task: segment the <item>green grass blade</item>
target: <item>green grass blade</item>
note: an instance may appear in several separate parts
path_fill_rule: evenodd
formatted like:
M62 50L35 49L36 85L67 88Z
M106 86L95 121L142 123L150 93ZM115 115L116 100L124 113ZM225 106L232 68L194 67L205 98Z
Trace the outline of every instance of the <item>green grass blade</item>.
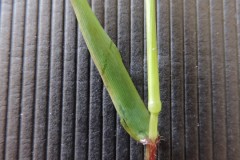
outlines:
M79 23L80 28L89 50L92 58L100 73L104 83L108 91L116 109L121 119L121 122L126 131L135 139L139 141L139 140L143 139L148 138L149 124L150 115L138 93L123 63L120 55L119 51L108 35L104 31L90 7L87 0L71 0L73 7Z

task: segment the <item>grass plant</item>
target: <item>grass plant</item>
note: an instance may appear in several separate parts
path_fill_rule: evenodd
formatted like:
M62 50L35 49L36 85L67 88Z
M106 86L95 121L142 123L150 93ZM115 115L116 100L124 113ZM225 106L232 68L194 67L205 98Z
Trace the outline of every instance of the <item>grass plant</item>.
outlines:
M159 135L158 132L158 115L161 110L161 106L159 86L158 63L156 28L156 17L155 0L145 0L146 9L147 43L148 91L148 111L137 91L122 61L122 59L118 49L102 27L88 4L87 0L71 0L80 28L92 58L99 72L113 102L121 121L121 123L124 128L130 135L133 138L137 141L144 143L146 146L145 160L151 160L155 159L157 143Z

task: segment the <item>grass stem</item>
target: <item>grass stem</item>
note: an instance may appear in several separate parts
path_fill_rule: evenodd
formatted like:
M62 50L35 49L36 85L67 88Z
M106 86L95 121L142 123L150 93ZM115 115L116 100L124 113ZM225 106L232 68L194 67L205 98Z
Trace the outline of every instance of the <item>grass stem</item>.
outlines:
M156 1L154 0L145 0L146 4L146 17L147 37L147 57L148 77L148 109L150 112L149 134L149 139L154 142L157 139L158 135L158 115L161 110L160 92L159 88L159 84L158 63L158 51L157 46L156 25Z

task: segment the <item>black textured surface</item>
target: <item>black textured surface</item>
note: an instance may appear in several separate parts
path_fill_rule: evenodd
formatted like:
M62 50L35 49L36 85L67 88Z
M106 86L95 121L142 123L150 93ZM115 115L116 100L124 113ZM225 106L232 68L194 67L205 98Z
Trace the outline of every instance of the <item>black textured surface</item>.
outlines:
M143 160L144 147L129 137L121 126L110 98L91 59L84 41L79 29L69 0L0 0L0 128L0 160L29 159L43 159L110 160ZM162 139L158 149L158 159L165 160L238 160L240 156L240 109L239 102L240 72L240 0L157 0L157 21L159 56L159 67L163 108L159 118L159 128ZM121 53L123 61L131 76L140 94L147 105L147 86L146 41L144 11L144 0L89 0L93 10L109 35L117 45Z

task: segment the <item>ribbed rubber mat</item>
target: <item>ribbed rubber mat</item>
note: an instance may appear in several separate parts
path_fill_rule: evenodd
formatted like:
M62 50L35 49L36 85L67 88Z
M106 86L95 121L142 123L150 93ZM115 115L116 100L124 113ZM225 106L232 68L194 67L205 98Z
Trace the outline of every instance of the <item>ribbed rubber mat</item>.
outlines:
M0 0L0 19L0 29L0 160L31 159L42 160L46 159L107 160L143 160L144 148L129 137L121 126L110 98L93 63L90 58L86 45L80 32L69 0ZM159 118L160 122L159 128L162 139L159 147L158 160L239 160L240 154L240 107L239 103L240 79L240 0L157 0L157 13L160 79L161 83L161 97L163 104L163 108ZM141 96L147 105L146 40L144 18L144 0L89 0L93 10L108 33L120 49L124 63L128 70Z

